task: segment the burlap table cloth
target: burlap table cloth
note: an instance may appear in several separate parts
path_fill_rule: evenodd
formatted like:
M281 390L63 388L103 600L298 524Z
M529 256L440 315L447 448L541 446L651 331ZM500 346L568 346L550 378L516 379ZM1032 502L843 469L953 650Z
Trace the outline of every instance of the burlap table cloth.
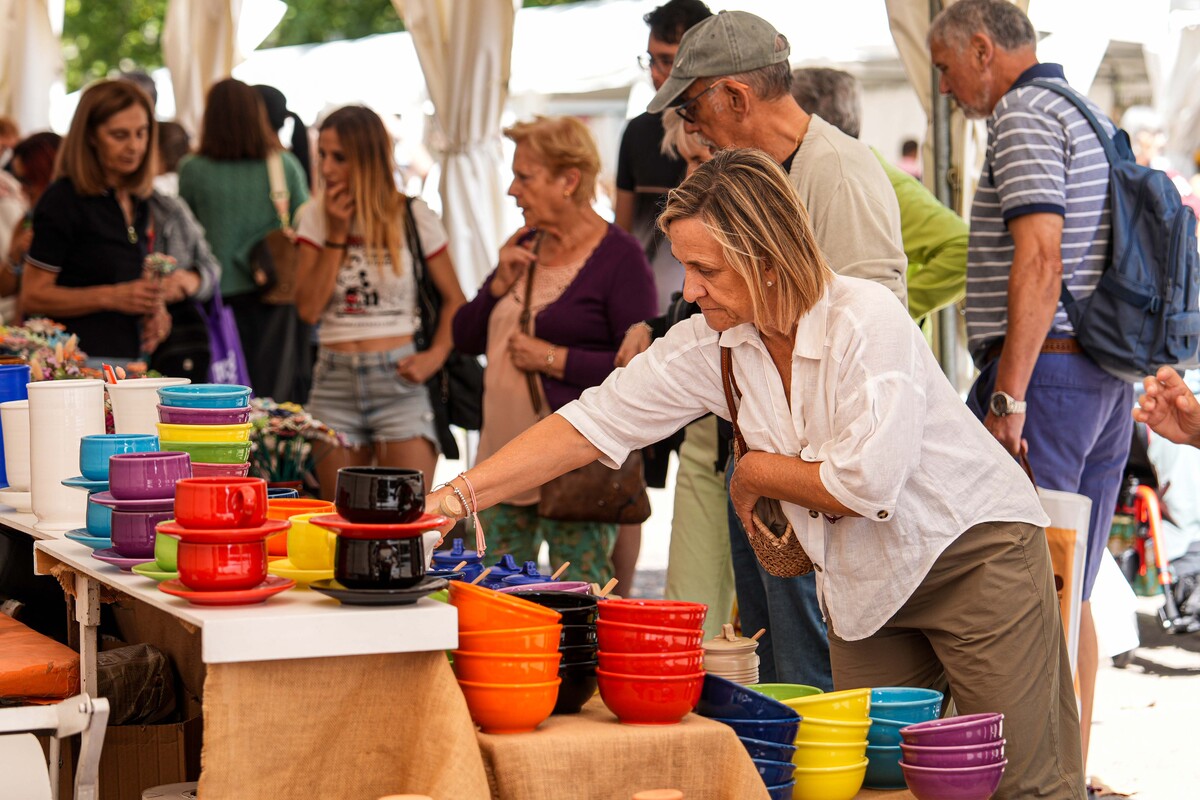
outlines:
M659 788L679 788L688 800L766 800L769 795L748 754L730 727L691 714L678 725L638 726L619 724L597 695L576 715L551 716L535 733L506 735L477 734L492 795L497 800L549 800L554 797L575 800L629 800L635 792Z
M465 701L444 654L440 651L208 665L204 688L204 740L199 796L203 800L278 800L282 798L336 798L340 800L371 800L389 794L418 793L440 800L488 800L488 782ZM442 766L449 754L454 767Z

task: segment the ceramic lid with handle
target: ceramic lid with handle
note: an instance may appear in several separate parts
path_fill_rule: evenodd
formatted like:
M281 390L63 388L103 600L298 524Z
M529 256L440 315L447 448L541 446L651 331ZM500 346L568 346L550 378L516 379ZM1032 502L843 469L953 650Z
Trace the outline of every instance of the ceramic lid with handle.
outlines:
M476 551L465 549L464 540L456 537L452 542L452 548L448 551L438 551L433 554L432 561L437 567L445 569L453 568L465 560L469 564L481 564L482 559Z
M758 644L757 639L761 632L752 638L739 636L735 633L733 625L726 622L722 627L722 633L710 640L703 642L702 646L707 655L717 653L722 653L742 655L755 652Z
M538 572L536 562L532 561L526 561L519 572L510 575L504 578L503 585L508 586L521 585L537 583L544 583L549 581L549 577Z

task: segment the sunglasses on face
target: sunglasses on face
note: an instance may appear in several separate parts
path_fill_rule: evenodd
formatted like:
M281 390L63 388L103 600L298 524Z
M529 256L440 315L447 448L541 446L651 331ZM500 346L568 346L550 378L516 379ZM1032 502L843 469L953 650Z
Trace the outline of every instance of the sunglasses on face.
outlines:
M723 79L717 81L689 100L676 107L674 112L686 122L694 124L696 120L695 113L695 104L703 97L726 81Z

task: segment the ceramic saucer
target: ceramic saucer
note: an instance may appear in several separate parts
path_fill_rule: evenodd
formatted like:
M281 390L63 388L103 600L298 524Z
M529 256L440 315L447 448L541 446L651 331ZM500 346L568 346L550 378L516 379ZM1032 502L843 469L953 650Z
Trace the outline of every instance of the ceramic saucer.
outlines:
M136 565L155 562L155 558L129 558L121 555L114 549L109 548L93 551L92 556L98 560L116 566L123 571L129 572Z
M157 532L177 537L180 541L192 543L239 543L264 541L270 536L288 529L291 523L287 520L267 520L258 527L217 529L184 527L174 520L159 523L156 527Z
M155 581L174 580L178 578L178 571L165 571L158 567L157 562L152 560L148 563L139 564L132 567L132 572Z
M291 588L296 584L292 579L269 575L264 582L250 589L231 591L197 591L188 588L177 579L166 580L158 584L159 590L170 595L181 597L194 605L219 606L249 605L263 602L273 595Z
M297 568L287 557L268 562L268 573L282 577L292 579L302 588L308 588L308 585L317 580L331 580L333 576L333 570L308 570Z
M62 485L72 488L86 489L90 492L97 491L107 491L110 483L106 480L91 480L87 479L82 476L78 476L61 481Z
M334 598L346 605L409 605L430 594L446 588L449 583L441 578L425 577L421 582L412 587L401 589L351 589L332 579L315 581L309 585L311 589Z
M416 538L427 532L450 524L450 519L439 515L425 514L412 523L380 524L369 524L353 523L337 514L326 514L309 519L310 523L332 530L338 535L346 538L363 539L391 539Z
M27 513L31 513L31 493L27 491L4 490L0 492L0 503L12 507L15 511Z
M107 549L112 547L111 538L107 537L96 536L92 534L85 528L80 528L64 533L66 538L83 544L95 550L102 549Z
M174 497L130 500L121 500L114 498L109 490L89 494L89 501L112 508L119 511L173 511L174 505Z

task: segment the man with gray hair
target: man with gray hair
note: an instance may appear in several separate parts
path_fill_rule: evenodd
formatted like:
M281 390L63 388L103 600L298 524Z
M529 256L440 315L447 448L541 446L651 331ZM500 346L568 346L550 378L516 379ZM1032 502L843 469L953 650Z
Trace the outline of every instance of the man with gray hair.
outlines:
M1035 30L1024 13L1005 0L959 0L936 17L928 33L932 62L941 73L941 92L951 94L969 117L987 119L988 139L985 162L972 209L966 302L968 345L980 373L967 402L991 433L1013 456L1026 453L1040 487L1083 494L1092 500L1086 565L1074 584L1082 587L1083 611L1079 631L1078 672L1082 711L1077 717L1067 650L1057 641L1048 661L1028 652L1000 658L988 669L1037 683L1012 710L1019 720L1035 713L1042 732L1026 731L1010 752L1003 796L1082 797L1082 779L1098 660L1090 597L1105 549L1132 434L1132 387L1102 370L1080 347L1059 298L1064 284L1077 299L1093 292L1108 262L1112 223L1108 191L1109 164L1092 127L1068 99L1036 82L1068 86L1061 66L1037 62ZM1112 122L1089 102L1109 136L1116 132ZM1059 760L1043 771L1042 750ZM1083 759L1073 740L1081 729Z

